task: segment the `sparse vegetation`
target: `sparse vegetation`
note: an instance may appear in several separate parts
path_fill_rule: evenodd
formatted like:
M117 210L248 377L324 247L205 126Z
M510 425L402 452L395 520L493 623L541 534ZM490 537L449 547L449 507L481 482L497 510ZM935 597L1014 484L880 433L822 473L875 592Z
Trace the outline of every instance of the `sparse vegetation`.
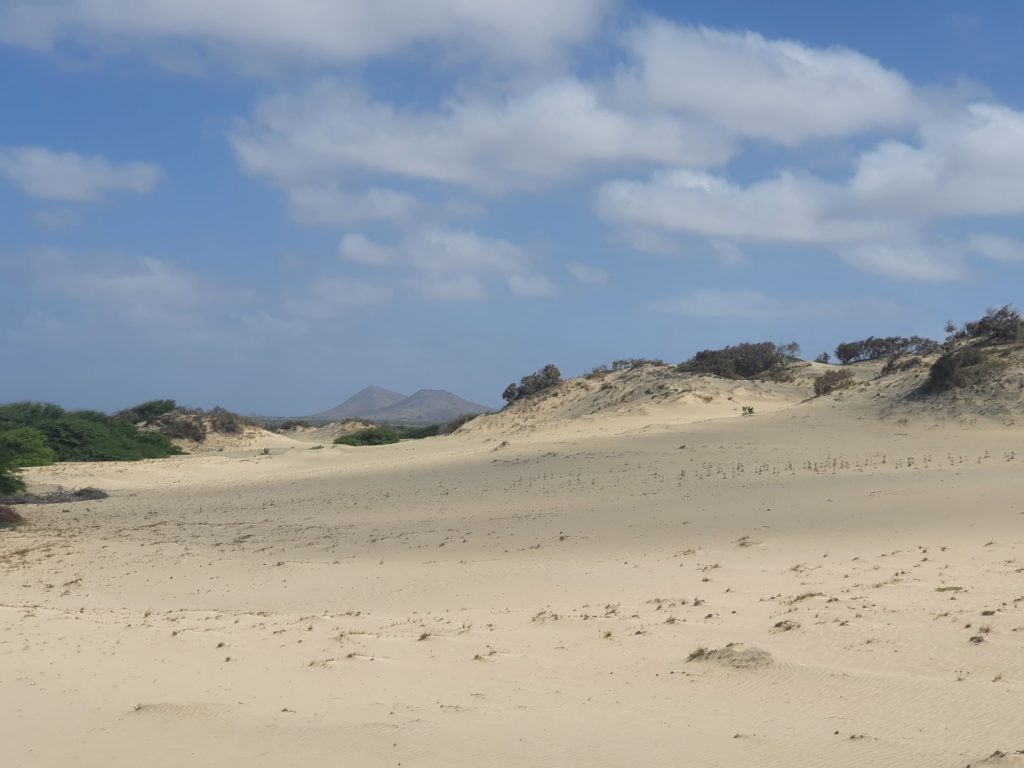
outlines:
M795 343L780 345L770 342L743 343L716 350L702 350L676 368L681 372L709 374L731 379L751 379L773 374L779 374L799 353L799 346Z
M977 346L969 345L942 355L931 367L928 378L920 390L925 394L941 392L970 385L981 381L994 367L989 355Z
M383 426L375 426L337 437L334 441L334 444L356 446L369 446L390 444L399 442L401 438L397 430L391 427Z
M147 426L170 438L188 440L199 443L204 442L209 432L234 435L241 434L246 426L263 427L258 421L229 411L219 406L208 411L198 408L177 407L172 410L161 413L147 422Z
M824 373L818 376L814 379L814 391L816 396L824 395L832 392L836 390L851 386L854 382L854 377L851 371L847 370L832 370Z
M205 415L210 423L210 427L214 432L226 434L238 434L242 432L244 427L243 420L239 415L226 410L220 406L216 406Z
M818 363L829 364L831 360L831 356L829 352L825 351L827 352L823 352L816 357L814 361Z
M334 444L357 446L366 446L392 444L401 440L420 439L441 435L441 426L436 424L423 426L401 426L379 425L359 430L339 437L334 440Z
M888 357L910 354L925 355L939 351L941 345L933 340L917 336L909 337L877 337L871 336L864 340L840 343L836 348L835 355L841 364L880 359Z
M561 382L561 372L554 364L548 364L539 370L522 378L519 385L513 383L508 386L502 394L502 398L509 404L528 396L552 387Z
M463 426L479 416L481 414L466 414L461 416L460 416L439 427L438 433L444 435L453 433Z
M152 421L164 414L177 409L176 401L169 399L161 399L149 401L115 413L115 418L133 424L138 424Z
M951 323L946 326L952 340L963 339L981 340L994 344L1004 344L1024 342L1024 320L1017 309L1011 305L1005 305L997 309L989 308L983 317L976 321L968 322L959 330Z
M0 504L10 505L25 504L44 504L69 503L79 501L106 499L109 494L98 488L92 487L70 490L61 487L54 491L41 494L18 492L7 495L0 495Z

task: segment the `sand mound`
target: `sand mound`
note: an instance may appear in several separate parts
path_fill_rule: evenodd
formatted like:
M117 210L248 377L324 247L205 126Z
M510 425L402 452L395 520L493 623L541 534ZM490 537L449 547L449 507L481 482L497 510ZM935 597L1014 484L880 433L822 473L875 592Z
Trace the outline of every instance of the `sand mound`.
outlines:
M710 650L699 648L690 655L687 661L700 662L712 662L722 666L737 669L759 669L769 666L774 662L771 654L759 648L746 646L742 644L731 643L722 648Z
M211 432L207 434L204 440L200 442L184 439L171 439L174 443L190 454L202 454L216 452L227 452L261 450L265 449L276 450L283 450L296 447L296 441L289 437L271 432L257 427L245 426L240 433L229 433Z
M346 421L333 422L320 426L299 426L284 430L281 434L294 440L302 442L327 445L333 443L336 438L375 426L372 422L361 420L344 420Z
M731 416L741 416L744 406L754 407L756 413L767 413L791 406L812 395L814 364L799 363L793 366L791 380L784 382L724 379L712 376L679 373L674 366L647 364L631 369L565 380L556 386L511 404L501 412L479 416L459 430L461 434L510 434L557 428L573 421L603 418L642 420L645 424L660 420L666 423L684 423Z

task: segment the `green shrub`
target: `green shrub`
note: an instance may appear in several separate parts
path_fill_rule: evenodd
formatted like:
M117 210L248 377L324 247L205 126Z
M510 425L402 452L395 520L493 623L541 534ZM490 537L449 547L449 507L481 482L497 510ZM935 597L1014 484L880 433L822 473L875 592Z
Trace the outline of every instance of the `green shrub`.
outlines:
M16 403L0 407L0 434L27 427L33 428L43 435L56 461L90 461L133 460L149 458L159 458L182 453L162 434L141 431L132 424L96 411L67 411L55 405L35 403Z
M335 444L355 446L366 446L390 444L399 442L401 438L399 431L392 427L379 426L363 429L334 439Z
M852 372L848 370L836 370L825 372L814 379L814 389L815 395L819 396L830 393L838 389L851 386L854 382L854 378Z
M749 379L771 372L779 372L798 354L799 348L797 344L781 345L770 342L744 343L715 350L701 350L689 360L676 367L679 372L709 374L731 379Z
M433 424L434 425L398 427L394 427L399 435L400 439L420 439L437 436L440 433L441 425Z
M55 457L55 453L48 443L45 434L33 427L17 427L0 433L0 445L6 450L14 465L20 467L43 466L53 464Z
M552 364L548 364L539 370L522 378L519 385L511 384L503 391L502 398L509 404L523 398L557 385L561 380L561 374L558 368Z

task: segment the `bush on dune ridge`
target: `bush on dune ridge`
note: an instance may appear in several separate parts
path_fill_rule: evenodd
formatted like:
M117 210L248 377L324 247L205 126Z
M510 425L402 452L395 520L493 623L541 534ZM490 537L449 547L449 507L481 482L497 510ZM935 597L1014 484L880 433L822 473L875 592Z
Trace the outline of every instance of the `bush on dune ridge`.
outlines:
M676 367L680 372L708 374L730 379L749 379L769 374L779 374L799 353L799 345L795 343L780 345L768 341L756 343L747 342L715 350L708 349L697 352L692 358Z
M561 372L554 364L548 364L537 371L522 378L519 384L512 383L503 391L502 398L509 404L528 396L552 387L561 382Z
M940 344L933 340L917 336L907 337L876 337L872 336L862 340L840 343L835 350L835 356L841 364L881 359L909 354L924 355L931 354L940 350Z

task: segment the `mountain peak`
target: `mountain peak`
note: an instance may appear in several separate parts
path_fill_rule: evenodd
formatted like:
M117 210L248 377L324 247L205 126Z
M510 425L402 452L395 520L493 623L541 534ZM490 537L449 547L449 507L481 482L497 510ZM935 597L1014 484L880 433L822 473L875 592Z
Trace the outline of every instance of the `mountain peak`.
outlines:
M335 421L339 421L351 418L365 417L364 414L389 407L406 399L405 395L373 385L365 387L365 388L335 407L312 415L312 418Z
M336 421L354 418L359 418L386 423L415 425L422 424L443 423L464 415L490 412L491 408L464 399L445 390L433 389L420 389L409 397L372 385L365 388L334 408L312 415L314 419Z

